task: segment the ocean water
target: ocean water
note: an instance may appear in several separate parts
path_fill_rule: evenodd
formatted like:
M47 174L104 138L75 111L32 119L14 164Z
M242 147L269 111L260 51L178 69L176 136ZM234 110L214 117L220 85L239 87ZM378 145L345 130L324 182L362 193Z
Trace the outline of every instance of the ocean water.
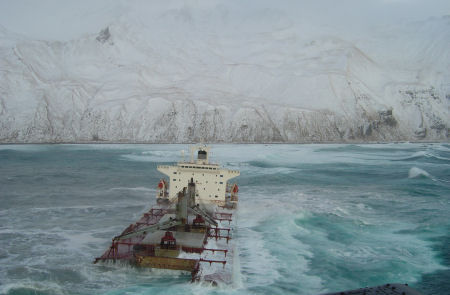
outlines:
M180 150L189 148L184 145L0 145L0 294L290 294L317 294L393 282L408 283L425 294L450 294L450 144L402 144L284 145L213 145L211 158L231 169L239 169L240 204L236 237L239 250L240 269L235 272L235 285L214 287L204 284L189 282L189 275L165 270L138 269L122 264L95 265L91 262L108 247L112 238L133 222L154 203L157 183L162 176L156 169L156 165L180 161Z

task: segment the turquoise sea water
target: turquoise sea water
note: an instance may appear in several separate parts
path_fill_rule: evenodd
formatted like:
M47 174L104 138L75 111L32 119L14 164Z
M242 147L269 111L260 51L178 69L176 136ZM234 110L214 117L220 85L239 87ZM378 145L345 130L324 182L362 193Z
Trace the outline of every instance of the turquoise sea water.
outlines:
M240 169L241 175L236 179L240 186L240 205L236 238L239 249L240 271L236 273L235 285L214 287L189 283L189 276L169 271L136 269L125 265L93 265L91 261L108 247L112 238L135 220L154 203L157 183L162 176L156 169L157 165L180 161L180 150L188 147L183 145L0 145L0 294L311 294L316 294L393 282L408 283L425 294L449 294L450 286L450 144L320 145L213 145L211 158L231 169Z

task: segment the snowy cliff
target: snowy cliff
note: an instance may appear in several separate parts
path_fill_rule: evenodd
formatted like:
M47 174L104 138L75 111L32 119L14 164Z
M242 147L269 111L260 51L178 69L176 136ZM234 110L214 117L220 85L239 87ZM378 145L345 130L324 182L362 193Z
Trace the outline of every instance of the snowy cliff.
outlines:
M158 28L121 19L114 22L100 32L68 41L49 41L31 40L0 27L0 142L69 142L92 141L163 142L279 142L433 140L448 140L450 123L450 16L389 28L380 28L370 36L350 39L337 35L311 33L310 29L294 26L271 12L265 19L272 24L269 28L250 20L238 24L227 20L227 13L219 11L210 18L221 19L221 27L209 27L189 11L169 10L158 21Z

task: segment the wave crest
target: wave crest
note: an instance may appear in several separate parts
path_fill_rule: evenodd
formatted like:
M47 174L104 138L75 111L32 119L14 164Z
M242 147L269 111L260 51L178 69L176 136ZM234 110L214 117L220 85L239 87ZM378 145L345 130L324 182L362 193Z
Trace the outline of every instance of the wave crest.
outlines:
M424 170L421 169L417 167L413 167L409 170L408 177L409 178L432 178L430 174Z

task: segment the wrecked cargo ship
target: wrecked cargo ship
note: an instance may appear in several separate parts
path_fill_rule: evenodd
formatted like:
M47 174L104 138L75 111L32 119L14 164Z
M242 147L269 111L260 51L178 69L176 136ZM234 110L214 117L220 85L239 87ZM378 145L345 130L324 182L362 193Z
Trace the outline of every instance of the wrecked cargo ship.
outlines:
M136 266L184 271L190 273L193 281L204 281L229 284L233 282L233 274L238 272L237 251L232 237L235 230L235 214L238 203L238 185L228 181L239 175L239 171L225 169L209 161L209 147L203 146L193 146L191 150L190 161L183 160L175 165L162 165L156 168L170 179L160 179L156 196L156 204L135 223L130 225L119 235L113 238L111 246L105 251L103 255L95 259L94 263L109 261L125 261Z

